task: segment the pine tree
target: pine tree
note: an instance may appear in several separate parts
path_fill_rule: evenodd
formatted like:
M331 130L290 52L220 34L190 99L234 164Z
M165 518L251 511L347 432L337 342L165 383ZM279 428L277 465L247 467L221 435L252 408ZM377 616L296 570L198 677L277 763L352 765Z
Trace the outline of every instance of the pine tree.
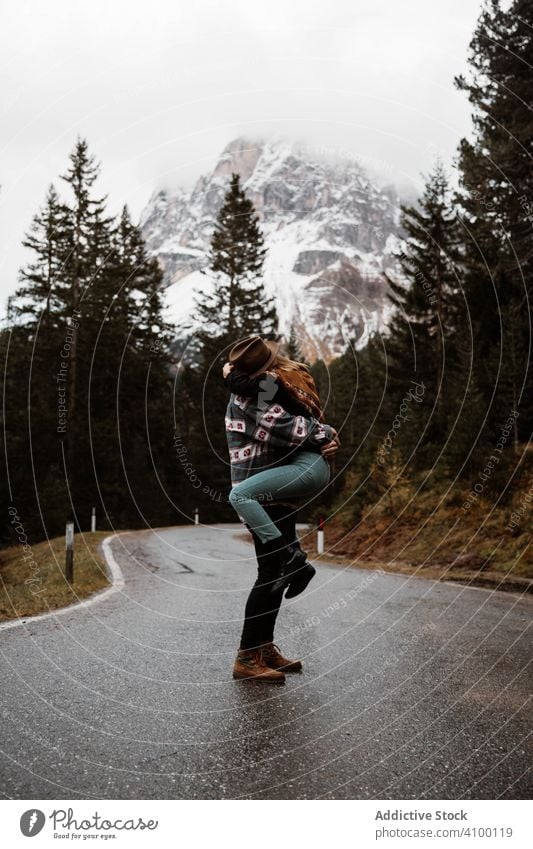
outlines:
M69 288L66 270L71 251L70 209L59 198L52 184L48 190L43 208L34 217L22 244L32 253L32 258L19 272L20 286L9 301L9 326L6 352L8 374L16 376L16 380L7 382L4 396L7 463L10 471L13 496L25 512L29 532L43 535L37 519L45 490L43 482L50 477L55 477L55 487L45 501L47 518L60 515L63 523L69 514L68 494L62 485L63 465L57 430L59 412L67 406L58 391L64 387L64 381L58 382L62 346L64 342ZM20 405L21 386L28 404Z
M294 361L304 363L306 362L296 331L295 325L291 324L289 335L286 345L287 356Z
M126 207L118 223L106 214L104 199L91 195L98 169L84 142L77 141L66 178L74 196L64 203L50 189L44 210L37 215L25 243L34 255L20 274L22 285L10 303L11 329L1 334L2 351L14 380L6 381L5 425L13 494L36 538L60 532L70 512L83 527L93 505L101 503L108 523L132 527L139 523L175 521L175 464L169 450L173 433L172 387L170 369L170 329L163 319L160 289L163 276L156 261L148 258L139 229L133 225ZM58 398L69 415L66 425L58 420ZM73 341L75 345L75 381L71 382ZM27 406L20 403L21 387L29 400Z
M477 371L474 367L472 329L467 316L463 316L454 345L453 367L447 369L447 378L444 390L446 398L445 411L445 426L446 438L443 442L440 464L444 476L454 481L458 476L464 479L473 480L479 471L480 465L490 454L490 434L485 425L487 410L487 404L480 389Z
M18 458L16 467L31 476L45 473L50 464L58 461L56 432L58 400L56 389L56 378L65 323L65 299L68 288L65 270L71 248L69 236L69 209L60 199L54 186L50 184L43 207L34 217L22 244L31 252L32 258L19 272L18 278L21 285L9 300L8 320L9 328L9 354L10 372L15 368L19 383L28 394L28 406L17 409L14 403L9 410L10 446ZM6 398L16 397L6 387ZM40 451L32 450L38 444ZM23 500L27 502L29 497L27 493Z
M512 408L521 410L516 425L515 440L529 438L533 422L533 371L530 354L533 287L533 175L531 167L533 148L533 114L531 108L531 65L533 61L533 8L527 0L516 0L504 11L497 0L487 0L479 19L470 47L470 73L455 80L459 89L466 92L473 109L473 139L462 139L459 151L461 186L458 198L465 230L466 297L474 324L476 373L480 388L489 405L489 425L495 435Z
M197 301L197 318L202 327L199 336L200 346L212 350L212 339L217 338L219 349L237 339L257 333L269 338L277 332L277 315L273 300L265 295L263 283L260 279L266 252L264 241L253 205L241 188L239 175L233 174L222 206L218 214L212 239L209 257L209 268L214 277L212 289Z
M55 187L51 183L46 198L44 208L34 217L28 233L21 244L33 253L34 259L19 272L19 280L24 286L10 298L10 307L11 319L16 312L17 320L26 324L30 321L36 323L42 319L46 320L59 314L62 302L65 271L65 265L68 259L70 247L67 235L67 225L69 210L60 200Z
M167 491L174 492L174 459L171 454L173 422L170 345L172 328L163 320L161 295L162 273L156 260L148 258L139 228L132 223L128 209L124 207L117 226L112 233L112 247L102 275L97 275L92 288L93 297L99 297L94 310L101 318L94 330L96 340L91 357L90 414L93 445L99 443L95 458L97 477L108 502L118 501L117 494L122 490L122 515L117 512L116 517L121 524L126 521L132 508L138 513L138 520L159 521L171 504ZM100 413L112 400L112 414L104 417Z
M420 368L435 374L438 380L442 371L442 344L444 339L457 326L458 312L458 292L459 288L457 271L459 236L455 213L451 206L448 180L441 163L437 164L427 181L418 207L402 207L402 226L406 236L405 249L397 256L407 285L388 280L392 294L388 297L397 309L391 325L392 336L400 341L402 356L407 350L412 350L413 363L418 356Z
M77 317L82 317L82 299L86 297L110 247L109 228L112 220L105 217L104 210L105 198L93 198L90 191L99 174L99 167L89 153L86 140L79 138L70 157L70 166L62 179L72 188L73 202L70 207L70 234L72 246L66 267L67 280L69 285L70 333L72 339L70 351L68 373L68 399L69 409L66 433L66 453L68 464L67 475L74 476L77 430L76 425L78 355L78 339L80 322ZM89 294L84 310L85 318L92 320L93 314L87 307L91 298Z
M119 223L115 235L115 246L118 256L119 262L123 267L122 278L129 294L129 300L135 306L133 315L136 344L141 343L141 349L150 361L164 358L169 366L168 353L172 338L172 327L163 318L163 273L156 258L149 258L140 229L132 223L129 209L125 206L122 211Z
M238 174L233 174L215 225L209 256L209 272L212 277L210 289L197 299L196 321L200 328L193 343L194 362L180 371L178 376L180 396L177 427L181 434L190 433L192 438L183 447L202 486L191 491L190 479L184 478L197 506L211 517L226 518L233 515L226 504L229 480L227 447L223 421L229 395L222 379L221 369L230 348L239 339L255 333L270 339L277 333L277 316L273 300L266 296L261 276L266 251L257 216L252 203L241 188Z
M421 437L428 450L425 454L418 452L418 461L422 464L430 462L432 452L439 449L446 432L447 381L454 362L454 348L461 315L461 294L458 279L458 265L460 261L460 236L455 212L451 204L448 180L442 165L438 162L427 180L423 194L417 207L402 207L402 224L406 237L404 249L398 256L404 279L401 284L389 279L391 292L389 296L396 309L390 325L390 334L386 344L393 390L399 402L413 381L424 388L423 401L411 406L411 427L402 429L401 442L410 454Z
M341 512L343 520L351 527L359 521L366 505L379 497L379 492L370 474L370 470L375 462L376 454L390 428L398 407L396 391L390 392L389 365L380 337L372 336L366 346L357 352L354 339L342 355L331 361L327 367L323 361L316 361L311 369L325 407L325 419L338 430L341 442L334 464L335 473L330 486L315 509L315 515Z

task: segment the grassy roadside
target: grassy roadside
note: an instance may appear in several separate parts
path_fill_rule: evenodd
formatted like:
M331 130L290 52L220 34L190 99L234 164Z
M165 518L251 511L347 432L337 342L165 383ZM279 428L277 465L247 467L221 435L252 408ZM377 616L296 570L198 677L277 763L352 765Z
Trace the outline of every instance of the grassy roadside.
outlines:
M109 585L100 544L109 532L97 532L93 534L76 534L74 540L74 582L71 587L64 578L65 550L64 536L39 543L24 551L20 544L0 550L0 622L33 615L66 606L86 597Z
M356 524L352 524L341 514L326 524L324 560L367 568L381 568L386 571L440 580L445 580L517 592L533 592L533 556L531 519L528 515L518 528L509 528L509 509L491 510L491 505L480 500L467 514L462 512L455 499L436 507L434 497L417 498L416 506L403 514L399 510L395 517L386 515L379 509L369 509ZM305 542L311 556L317 556L314 547L316 537L313 532Z
M359 559L343 555L333 554L328 550L322 555L317 555L314 546L307 545L306 549L312 562L337 565L368 570L374 570L426 579L456 583L484 588L521 594L526 593L533 594L533 579L524 577L510 573L506 574L496 570L483 571L445 566L419 565L398 561L380 561L372 559Z
M419 498L408 512L398 512L395 518L381 508L369 508L356 523L341 512L325 523L324 554L318 556L316 548L316 528L312 525L300 534L302 545L311 560L356 568L382 570L386 572L520 593L533 593L533 529L530 516L524 516L524 520L517 528L509 525L510 508L491 511L491 506L481 501L465 515L458 507L456 498L435 508L435 497ZM237 532L237 537L251 543L249 532Z

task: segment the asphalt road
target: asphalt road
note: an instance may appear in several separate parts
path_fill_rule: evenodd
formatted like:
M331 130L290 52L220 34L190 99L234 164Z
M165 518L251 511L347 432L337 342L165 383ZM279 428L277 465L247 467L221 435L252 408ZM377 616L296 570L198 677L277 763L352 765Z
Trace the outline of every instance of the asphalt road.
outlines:
M369 798L529 798L531 754L527 739L530 711L528 671L532 601L513 595L357 569L322 566L306 594L283 604L276 639L286 654L303 658L305 670L280 687L232 680L231 673L244 603L254 572L253 550L232 525L131 533L115 538L111 547L125 577L124 589L89 607L0 632L2 761L0 786L5 798L51 799L102 798L260 798L264 799Z

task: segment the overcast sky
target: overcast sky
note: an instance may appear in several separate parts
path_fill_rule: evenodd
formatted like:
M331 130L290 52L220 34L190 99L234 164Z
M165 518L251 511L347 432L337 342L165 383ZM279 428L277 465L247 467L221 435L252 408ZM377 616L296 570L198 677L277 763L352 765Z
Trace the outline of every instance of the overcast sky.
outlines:
M113 213L126 201L137 218L155 187L187 185L209 168L224 145L239 134L254 139L277 133L375 163L394 182L416 186L438 152L450 164L459 138L470 130L469 107L464 95L454 89L453 76L464 70L467 49L481 6L480 0L447 0L443 4L418 0L142 0L3 0L0 24L0 83L2 94L0 129L0 229L1 235L0 302L16 287L16 271L25 258L19 243L48 186L66 167L68 155L78 134L85 136L102 167L101 192L108 192Z

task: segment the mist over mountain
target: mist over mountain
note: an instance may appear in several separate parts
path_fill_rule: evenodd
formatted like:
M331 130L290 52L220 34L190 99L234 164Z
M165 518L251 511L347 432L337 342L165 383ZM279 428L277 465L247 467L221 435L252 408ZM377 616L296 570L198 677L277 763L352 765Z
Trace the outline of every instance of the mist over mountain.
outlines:
M198 179L192 190L155 191L141 217L142 230L150 254L157 256L164 270L169 316L177 323L179 336L187 337L194 329L194 294L210 285L208 273L204 273L214 223L232 174L236 172L257 211L268 249L264 269L265 290L276 297L281 332L287 335L293 325L304 353L312 360L318 357L328 360L342 352L349 341L355 340L357 349L363 347L371 333L385 329L391 311L384 271L397 278L399 273L394 256L400 245L400 200L396 189L371 176L353 159L328 159L320 153L278 137L258 142L239 137L227 144L213 170Z

